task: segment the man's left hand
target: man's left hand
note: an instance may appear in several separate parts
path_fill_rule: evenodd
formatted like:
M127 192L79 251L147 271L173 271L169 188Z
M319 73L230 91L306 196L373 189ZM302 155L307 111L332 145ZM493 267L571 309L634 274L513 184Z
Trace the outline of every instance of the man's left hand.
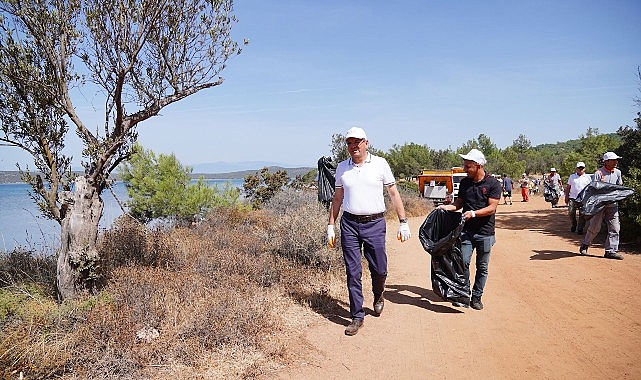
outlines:
M407 222L404 222L400 223L397 235L397 239L401 241L401 242L405 242L407 240L411 237L411 233L409 225Z

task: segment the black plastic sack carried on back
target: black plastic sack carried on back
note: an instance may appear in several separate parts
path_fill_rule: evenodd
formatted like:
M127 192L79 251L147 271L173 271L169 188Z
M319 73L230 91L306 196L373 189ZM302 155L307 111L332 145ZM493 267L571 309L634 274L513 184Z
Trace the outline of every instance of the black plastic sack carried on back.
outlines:
M461 241L460 237L464 222L461 212L448 211L436 208L429 214L421 226L419 232L419 238L424 248L431 256L431 279L433 291L444 300L461 303L469 305L470 284L469 277L466 272L461 252Z
M331 158L323 156L318 161L318 201L322 203L327 207L328 207L333 198L335 187L335 176L336 166L332 162Z
M587 220L588 219L603 209L606 205L626 198L630 196L634 193L634 189L620 185L597 181L591 181L579 194L576 200L582 203L582 210Z

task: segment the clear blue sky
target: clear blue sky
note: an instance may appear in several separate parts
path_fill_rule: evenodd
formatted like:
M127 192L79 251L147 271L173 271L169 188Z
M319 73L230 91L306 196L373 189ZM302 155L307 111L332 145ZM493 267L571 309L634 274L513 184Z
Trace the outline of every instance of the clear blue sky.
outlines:
M387 151L393 144L416 143L436 149L455 148L483 133L502 149L510 145L522 133L535 145L576 139L591 126L603 133L615 132L620 125L633 125L638 108L632 99L640 96L637 69L641 62L641 0L513 1L430 1L366 1L236 0L235 8L239 23L233 28L237 40L250 39L242 54L232 59L223 73L224 85L206 90L163 110L162 115L139 125L140 143L158 153L174 153L183 164L192 165L208 162L270 161L290 166L315 166L319 156L330 154L331 135L358 125L366 130L372 146ZM22 157L14 150L0 147L0 170L14 170L13 162ZM80 150L76 147L72 155L80 157Z

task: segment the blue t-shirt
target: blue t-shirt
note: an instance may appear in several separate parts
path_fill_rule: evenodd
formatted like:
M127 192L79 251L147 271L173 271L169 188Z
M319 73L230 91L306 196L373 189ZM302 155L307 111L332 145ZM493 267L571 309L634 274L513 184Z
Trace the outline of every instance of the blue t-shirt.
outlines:
M505 191L511 192L513 189L513 181L508 177L504 177L503 180L503 186Z
M500 183L490 175L487 174L480 182L474 182L470 177L466 177L461 180L458 197L463 201L462 211L477 210L489 206L489 198L500 199L502 191ZM495 235L495 213L487 216L480 216L466 220L463 230L468 233L486 235Z

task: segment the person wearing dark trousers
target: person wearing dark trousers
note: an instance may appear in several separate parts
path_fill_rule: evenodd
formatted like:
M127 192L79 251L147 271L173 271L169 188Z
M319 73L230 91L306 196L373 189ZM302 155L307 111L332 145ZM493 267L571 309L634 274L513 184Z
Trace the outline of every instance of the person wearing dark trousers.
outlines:
M571 224L571 232L576 232L579 234L583 234L584 228L586 221L582 209L582 203L576 200L580 192L591 182L591 178L585 171L585 162L577 162L576 167L576 172L570 175L565 190L565 202L568 206L568 211Z
M373 307L375 316L380 316L384 307L384 291L387 274L387 258L385 246L386 227L384 195L383 191L386 187L399 221L397 238L403 242L410 238L411 234L400 195L397 188L395 179L388 163L385 159L368 152L368 141L364 130L355 126L348 130L345 138L350 158L339 163L336 169L335 191L330 210L327 231L329 245L333 248L335 244L335 223L342 207L343 212L340 222L340 238L346 270L347 283L351 321L345 330L346 335L355 335L363 325L365 314L363 307L362 273L361 256L365 256L371 276L374 301Z
M476 272L471 297L471 308L481 310L484 306L481 300L488 275L489 262L491 249L495 242L495 214L501 195L501 184L484 171L486 160L484 154L477 149L473 149L466 155L460 155L464 161L464 169L467 175L460 183L458 196L452 204L439 206L439 208L453 211L462 209L462 217L466 220L461 234L461 251L468 283L470 275L469 270L472 254L476 249ZM453 305L459 307L469 307L468 303L454 302Z

